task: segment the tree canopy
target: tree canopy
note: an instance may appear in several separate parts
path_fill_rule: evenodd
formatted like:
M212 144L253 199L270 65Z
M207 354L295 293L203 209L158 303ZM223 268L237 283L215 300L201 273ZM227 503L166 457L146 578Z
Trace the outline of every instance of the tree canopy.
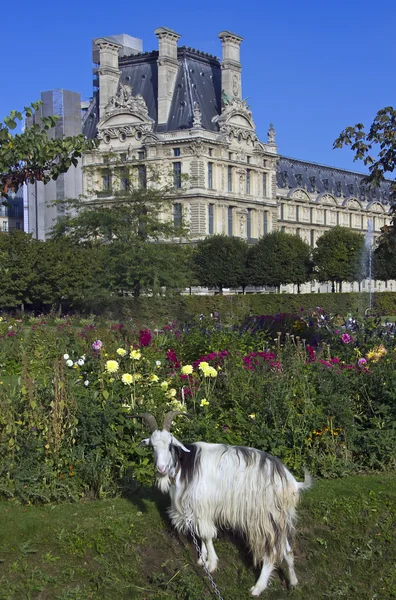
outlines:
M249 282L256 286L272 286L277 287L291 283L299 285L306 282L309 278L311 269L310 252L310 246L298 236L279 231L274 231L260 239L257 244L251 247L249 251L248 264L248 274Z
M59 240L66 237L74 243L97 249L102 253L103 267L103 284L111 293L140 295L142 291L150 293L160 293L165 286L168 291L186 287L188 283L188 251L183 243L175 243L175 239L182 241L185 234L183 222L172 218L172 199L168 196L169 189L137 187L131 187L123 192L115 194L111 199L99 199L94 202L83 200L67 200L63 202L65 214L55 225L52 231L52 239Z
M335 281L342 287L342 282L346 282L361 281L365 276L365 269L363 265L363 260L364 238L361 234L340 226L337 226L325 232L317 241L317 246L313 252L313 260L315 271L315 279L321 282L325 282L329 281L333 282L333 290Z
M83 152L97 144L92 140L88 141L82 134L60 138L53 138L49 136L49 132L56 124L59 118L58 116L52 116L40 117L35 123L34 114L39 108L42 102L34 102L21 112L13 110L0 124L0 196L6 198L9 191L16 191L26 182L42 181L47 184L51 179L56 180L60 174L66 172L72 165L76 166ZM25 117L32 118L34 122L21 133L13 135L11 131L17 128L17 122L22 121Z
M221 294L224 287L237 287L246 285L246 262L248 250L248 245L244 240L224 235L213 235L198 242L196 251L193 257L193 269L199 285L209 287L218 287Z

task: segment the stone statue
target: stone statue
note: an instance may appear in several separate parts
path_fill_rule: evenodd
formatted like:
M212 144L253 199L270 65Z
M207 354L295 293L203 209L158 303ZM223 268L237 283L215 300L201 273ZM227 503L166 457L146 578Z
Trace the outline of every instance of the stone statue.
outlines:
M268 132L268 137L267 144L270 145L276 145L275 136L275 130L273 125L271 122Z
M202 115L199 104L196 102L194 102L193 113L193 128L198 129L202 128Z

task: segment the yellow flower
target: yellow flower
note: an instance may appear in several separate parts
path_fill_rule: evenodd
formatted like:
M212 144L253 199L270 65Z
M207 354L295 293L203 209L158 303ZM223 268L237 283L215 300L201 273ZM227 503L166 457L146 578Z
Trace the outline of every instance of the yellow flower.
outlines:
M133 380L134 382L138 381L142 379L142 375L139 373L137 373L133 375Z
M162 381L160 385L160 386L163 390L167 390L168 388L168 382L166 381Z
M203 398L200 403L200 406L203 407L208 406L209 404L209 403L206 398Z
M182 374L187 375L188 375L192 374L193 370L193 369L192 365L186 365L181 368L181 370Z
M177 392L175 388L171 388L167 393L168 394L166 394L168 398L174 398L176 396Z
M106 364L105 368L108 373L114 373L118 371L119 369L119 365L117 361L113 360L108 360L106 363Z
M208 365L208 366L203 369L201 369L205 377L209 377L213 378L217 377L217 371L215 368Z
M151 374L150 377L150 381L154 382L158 382L159 381L159 377L155 374Z
M118 355L121 355L119 356L124 357L127 353L127 351L126 350L122 348L118 348L116 351Z
M114 378L110 378L109 381L111 383L115 382L114 381Z
M133 381L133 377L131 374L127 373L126 373L124 374L123 374L121 379L124 384L127 385L131 385L131 384Z
M140 360L141 356L141 352L138 350L132 350L130 353L130 357L134 360Z
M172 399L171 401L167 403L168 406L174 410L178 410L184 412L186 411L186 407L179 401L175 399Z
M203 371L205 371L209 366L209 364L205 361L203 361L199 363L198 368Z
M256 413L252 413L248 415L250 419L255 420L256 415L254 414Z

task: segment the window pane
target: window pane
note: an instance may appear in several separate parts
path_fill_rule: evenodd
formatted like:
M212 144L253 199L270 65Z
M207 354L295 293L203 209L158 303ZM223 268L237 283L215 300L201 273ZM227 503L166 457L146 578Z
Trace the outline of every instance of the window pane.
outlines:
M233 208L234 207L230 206L228 208L228 235L232 236L233 234Z
M143 188L146 188L147 186L146 173L146 166L144 165L140 165L138 168L138 174L139 186Z
M213 204L209 204L208 209L208 230L209 234L213 234L214 232L214 206Z
M232 191L232 168L230 165L228 168L228 191Z
M247 237L249 240L252 236L251 235L251 225L252 209L248 208L247 211Z
M209 162L208 165L208 188L211 189L213 188L213 163Z
M182 225L182 204L180 203L174 203L173 206L173 218L174 226L177 227L181 227Z
M182 187L181 182L181 162L174 162L173 165L173 169L174 187L176 188L180 188Z

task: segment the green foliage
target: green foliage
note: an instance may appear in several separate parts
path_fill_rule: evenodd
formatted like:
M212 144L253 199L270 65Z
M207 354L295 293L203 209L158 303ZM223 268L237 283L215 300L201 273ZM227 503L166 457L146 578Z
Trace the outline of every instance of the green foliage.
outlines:
M313 252L313 259L315 270L315 278L322 282L329 281L336 282L341 285L343 281L351 282L356 281L360 281L364 276L362 265L362 261L364 244L364 239L361 234L351 231L350 229L337 226L324 233L317 241L317 246Z
M0 299L0 306L12 308L24 303L31 301L30 290L34 281L35 273L35 262L37 255L38 246L36 241L31 238L33 236L17 231L12 235L5 233L0 233L0 272L1 276Z
M53 138L49 135L60 117L54 116L41 117L39 122L35 122L35 112L40 109L41 102L36 102L25 108L23 113L13 110L0 125L0 188L1 196L7 197L8 191L17 191L24 183L38 181L48 183L51 179L56 180L60 174L66 172L72 165L76 166L83 152L95 146L95 142L86 140L82 134L75 137ZM24 116L33 120L31 125L19 134L12 135L11 131L17 127L17 121L22 121Z
M193 258L193 268L199 285L203 286L219 288L221 294L224 287L235 287L247 285L246 276L246 260L248 251L248 247L246 242L239 238L230 237L225 235L215 235L206 238L198 243L196 252Z
M111 294L140 296L142 291L152 294L162 294L165 288L169 294L188 285L189 248L182 244L176 244L170 240L185 234L183 226L176 226L170 218L163 217L171 211L171 202L168 188L132 188L101 204L95 203L88 203L83 200L68 200L63 203L67 209L64 217L57 222L52 231L52 240L68 239L76 246L83 240L85 246L96 249L102 277L102 286Z
M137 444L146 435L145 424L129 418L130 414L147 411L154 412L160 422L167 410L186 410L192 418L176 420L173 431L183 441L204 439L208 441L253 446L278 456L298 475L306 464L314 475L336 477L366 469L388 470L396 465L396 364L395 339L378 319L366 318L351 331L343 318L327 316L320 309L306 314L260 318L232 328L210 318L180 329L169 325L160 330L137 332L133 323L124 324L53 317L24 321L0 317L0 496L27 502L49 502L59 500L110 496L153 481L153 468L150 455Z
M310 251L309 245L297 236L278 231L274 231L260 239L257 244L250 248L248 262L248 274L249 283L258 286L273 286L278 288L280 285L293 283L299 285L307 281L311 270Z
M396 167L396 112L394 108L390 107L385 107L378 112L368 132L364 131L364 125L360 123L352 127L347 127L334 142L334 148L342 148L344 145L351 146L351 150L355 153L354 160L362 160L365 165L369 167L369 173L366 182L377 187L384 181L388 174L393 172ZM396 198L396 190L394 181L391 188L391 195L390 200L392 204ZM377 153L377 158L373 158L375 153Z

